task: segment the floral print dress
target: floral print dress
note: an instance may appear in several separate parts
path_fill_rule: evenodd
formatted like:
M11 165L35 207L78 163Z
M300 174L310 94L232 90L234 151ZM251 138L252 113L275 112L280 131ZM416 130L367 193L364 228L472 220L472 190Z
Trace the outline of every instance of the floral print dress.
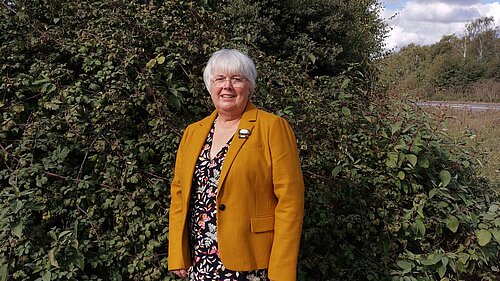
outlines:
M268 280L267 275L267 269L241 272L230 270L224 267L221 261L218 249L216 213L217 213L216 202L216 198L219 178L223 163L232 138L222 148L213 159L210 159L210 153L215 126L214 122L199 156L196 164L193 178L190 202L189 227L191 256L193 260L193 266L189 268L188 272L190 280L202 281L215 280L231 281L236 280L249 280L253 281Z

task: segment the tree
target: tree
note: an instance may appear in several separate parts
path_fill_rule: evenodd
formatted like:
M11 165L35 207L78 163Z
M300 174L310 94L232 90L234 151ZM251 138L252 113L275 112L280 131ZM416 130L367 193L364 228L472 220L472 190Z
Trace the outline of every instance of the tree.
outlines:
M420 98L449 99L459 99L463 96L472 96L477 100L482 99L492 101L491 97L479 96L480 90L477 94L469 94L475 89L480 89L489 85L498 86L496 79L500 66L500 56L498 51L500 40L492 26L492 18L481 18L468 23L464 28L466 34L460 38L454 35L446 35L437 43L427 46L416 46L412 44L406 46L396 53L389 55L381 60L383 66L381 79L390 86L392 92L404 92Z
M333 75L341 73L349 64L367 61L381 54L383 38L386 34L385 25L379 16L381 5L375 0L361 0L353 1L335 0L321 1L317 0L309 1L290 0L286 1L258 1L241 0L237 1L218 1L213 4L216 10L224 11L231 25L227 25L227 32L233 39L255 44L255 46L266 54L297 62L313 76L322 75Z
M476 45L477 57L479 61L483 60L485 49L485 45L491 46L491 42L495 42L496 33L494 27L494 17L483 17L474 20L468 23L465 27L466 35L464 36L464 40L468 39L472 41ZM494 51L493 49L489 52Z

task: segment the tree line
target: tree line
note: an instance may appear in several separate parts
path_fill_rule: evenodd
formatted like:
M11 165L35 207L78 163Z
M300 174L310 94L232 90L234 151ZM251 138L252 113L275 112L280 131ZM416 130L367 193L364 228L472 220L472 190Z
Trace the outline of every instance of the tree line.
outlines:
M394 53L387 56L382 60L381 72L383 81L393 93L406 93L414 97L425 99L468 100L495 102L500 102L500 53L500 40L498 26L494 26L494 17L482 17L468 22L464 27L461 34L443 36L439 42L426 46L411 44Z

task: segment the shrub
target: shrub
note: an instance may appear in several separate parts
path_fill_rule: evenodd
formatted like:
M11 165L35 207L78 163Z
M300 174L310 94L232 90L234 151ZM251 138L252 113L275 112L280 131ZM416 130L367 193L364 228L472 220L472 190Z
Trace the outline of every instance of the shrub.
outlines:
M499 273L496 265L499 257L499 197L494 185L476 174L473 164L475 160L469 157L465 149L452 142L442 131L441 120L432 120L416 107L402 103L390 103L376 96L370 96L370 81L354 68L335 78L321 77L301 84L299 75L289 77L282 82L284 89L268 96L261 106L277 101L281 109L272 109L292 122L298 135L306 184L306 214L300 260L300 280L443 280L493 280ZM285 89L292 89L296 91L287 98Z

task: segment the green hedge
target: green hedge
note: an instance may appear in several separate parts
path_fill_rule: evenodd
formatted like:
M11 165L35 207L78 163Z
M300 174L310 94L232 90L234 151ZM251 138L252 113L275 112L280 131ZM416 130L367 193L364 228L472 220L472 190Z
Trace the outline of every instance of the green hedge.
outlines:
M67 3L55 1L33 1L28 4L19 1L15 4L3 4L0 40L0 112L0 280L173 280L167 271L169 187L177 145L185 125L210 113L212 106L201 79L202 67L211 53L222 47L239 47L254 57L260 76L254 102L260 107L285 117L294 126L298 139L306 185L306 214L299 263L299 280L467 280L494 279L498 274L500 225L498 188L475 174L473 162L465 151L442 135L438 124L422 116L418 109L403 104L392 105L373 89L373 70L362 64L355 64L338 77L310 76L311 61L271 57L248 42L229 37L222 30L228 16L210 8L211 4L185 1L145 2L100 1Z

